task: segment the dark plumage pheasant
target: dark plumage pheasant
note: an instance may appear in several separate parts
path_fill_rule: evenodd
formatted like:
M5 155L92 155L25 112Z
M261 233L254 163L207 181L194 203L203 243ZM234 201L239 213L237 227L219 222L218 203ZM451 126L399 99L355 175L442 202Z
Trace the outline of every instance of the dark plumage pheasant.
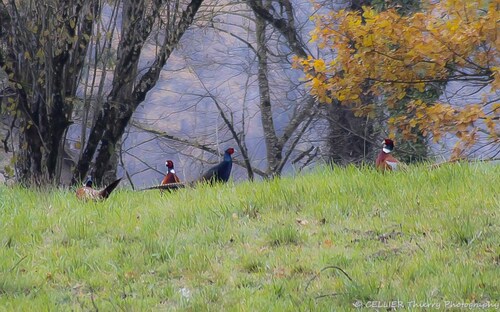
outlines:
M390 154L393 151L394 147L394 142L390 139L385 139L382 143L383 145L382 149L379 154L376 160L376 167L377 169L382 171L391 170L397 170L399 165L400 165L400 162Z
M111 193L117 186L121 180L121 178L116 180L101 190L97 190L92 188L93 183L91 178L88 177L83 187L76 189L76 197L81 200L103 200L108 198Z
M211 184L218 182L226 183L229 180L232 167L232 159L231 155L236 151L232 148L229 148L225 151L223 161L206 171L197 181L200 182L207 182Z

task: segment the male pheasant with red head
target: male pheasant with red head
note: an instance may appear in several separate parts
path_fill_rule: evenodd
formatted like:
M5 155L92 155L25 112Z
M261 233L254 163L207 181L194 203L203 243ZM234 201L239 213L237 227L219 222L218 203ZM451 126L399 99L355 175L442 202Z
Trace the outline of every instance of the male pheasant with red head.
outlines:
M88 177L83 186L83 187L77 189L76 194L77 198L81 200L103 200L108 198L111 193L117 186L121 180L121 178L117 179L102 190L97 190L92 188L93 183L91 177Z
M207 182L211 184L218 182L226 183L229 180L232 167L232 159L231 155L235 152L234 148L229 148L225 151L223 161L206 171L198 180L198 182Z
M165 189L169 191L185 187L185 185L181 183L179 178L175 173L173 161L169 160L165 161L165 165L167 168L167 173L161 182L161 184L157 187L162 191Z
M176 174L174 168L174 166L173 161L169 160L167 160L165 164L165 165L167 168L167 173L163 179L161 183L161 185L164 185L174 183L178 183L181 181L180 180Z
M394 158L391 154L394 148L394 142L390 139L386 139L382 142L383 146L382 149L379 154L376 160L376 168L383 171L390 170L395 170L398 168L399 162L396 158Z

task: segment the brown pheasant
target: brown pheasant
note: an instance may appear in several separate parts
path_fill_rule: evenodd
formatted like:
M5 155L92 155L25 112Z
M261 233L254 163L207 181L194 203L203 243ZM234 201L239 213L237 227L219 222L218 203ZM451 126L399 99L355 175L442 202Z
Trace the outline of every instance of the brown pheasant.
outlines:
M95 200L95 201L107 199L111 193L117 186L121 180L121 178L116 180L101 190L97 190L92 188L92 180L89 176L86 181L82 187L76 190L76 197L81 200Z
M376 167L377 169L382 171L391 170L397 170L400 163L399 161L390 154L393 151L394 147L394 142L390 139L386 139L381 143L383 143L383 147L378 156L376 160Z

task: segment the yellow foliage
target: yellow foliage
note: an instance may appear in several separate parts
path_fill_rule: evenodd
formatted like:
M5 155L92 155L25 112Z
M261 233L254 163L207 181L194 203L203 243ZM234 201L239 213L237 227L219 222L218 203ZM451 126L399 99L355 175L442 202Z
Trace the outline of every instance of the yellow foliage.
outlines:
M344 10L315 15L312 19L316 25L311 37L331 55L330 51L334 51L334 61L328 62L310 57L306 60L295 60L295 66L303 69L308 79L312 94L325 103L331 103L335 100L341 101L343 105L351 105L357 115L374 116L375 106L364 104L360 99L363 92L382 99L389 109L396 108L403 99L407 101L410 89L424 94L429 83L468 79L473 76L482 78L492 93L500 91L500 50L498 24L500 17L498 1L484 0L475 1L461 0L444 0L440 1L424 1L423 11L407 16L401 16L394 10L378 12L368 7L363 7L363 16L356 12ZM481 126L493 137L499 122L498 118L491 118L491 114L500 114L499 104L489 105L473 103L460 107L442 103L427 103L420 101L410 101L406 106L405 115L389 118L389 128L400 131L406 138L412 138L415 128L424 133L432 134L435 140L447 133L453 133L463 141L456 150L466 148Z
M500 136L500 130L497 130L497 125L493 119L492 117L486 117L485 120L485 124L488 130L489 134L491 138L496 139Z
M494 79L491 85L492 89L496 90L500 90L500 67L492 67L492 70Z
M315 61L314 59L314 64L313 66L315 71L318 72L323 72L327 69L326 68L324 60L320 59L316 59Z

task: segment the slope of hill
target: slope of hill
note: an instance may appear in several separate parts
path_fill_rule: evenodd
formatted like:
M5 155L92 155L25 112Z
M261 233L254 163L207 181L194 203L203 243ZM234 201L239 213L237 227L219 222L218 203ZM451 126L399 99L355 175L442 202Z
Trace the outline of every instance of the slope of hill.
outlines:
M500 167L492 164L455 164L430 171L425 167L410 167L408 171L382 174L369 168L319 169L306 175L257 183L230 184L211 188L184 189L173 193L141 192L119 189L104 203L85 203L77 201L71 190L36 191L18 188L0 187L0 307L6 310L116 310L137 311L164 310L287 311L349 309L360 307L383 309L402 306L419 310L485 308L491 310L500 308L498 276L500 261L500 195L498 191Z

